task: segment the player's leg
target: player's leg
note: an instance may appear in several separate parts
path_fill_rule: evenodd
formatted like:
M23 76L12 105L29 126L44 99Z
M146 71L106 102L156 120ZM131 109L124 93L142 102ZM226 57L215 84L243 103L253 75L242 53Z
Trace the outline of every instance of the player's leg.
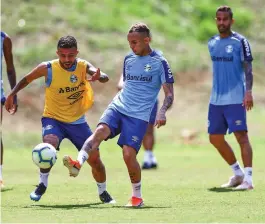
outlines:
M1 101L1 119L0 117L1 121L0 119L1 123L1 147L0 152L1 150L0 154L1 158L0 159L0 187L1 189L4 188L3 179L2 171L3 167L3 153L4 151L2 139L2 124L3 110L2 99Z
M236 138L241 150L241 154L244 166L244 174L245 172L243 183L236 188L236 189L243 190L248 190L253 189L252 172L252 148L248 137L248 133L246 119L246 111L244 107L240 104L233 104L235 105L230 105L226 108L225 113L226 116L228 121L229 131L231 133L233 132Z
M105 167L102 161L101 160L99 150L96 150L88 159L87 161L91 167L92 171L92 174L96 182L98 189L99 197L102 202L107 203L113 203L115 202L109 194L106 189L106 176ZM88 124L85 122L86 123L76 124L65 124L65 129L67 133L67 138L75 145L78 150L79 151L80 151L86 140L88 138L92 135L92 132ZM62 161L66 161L66 166L69 162L69 157L65 156Z
M123 115L122 120L122 126L121 133L119 138L118 143L123 149L123 155L124 161L127 167L128 173L131 181L132 187L132 196L127 206L140 207L143 205L143 201L141 191L141 169L136 157L141 146L142 141L147 129L148 123L142 120Z
M119 129L118 125L119 121L119 116L118 118L119 113L116 110L108 108L103 114L95 131L85 142L78 154L77 160L73 160L71 157L66 155L63 160L65 166L68 168L70 176L76 177L79 173L80 169L84 162L88 160L89 157L93 156L93 154L97 153L100 144L103 140L107 140L108 138L112 138L119 134Z
M64 137L62 131L61 129L60 131L60 122L50 118L42 118L42 127L43 133L42 131L43 139L43 143L48 143L52 145L57 149L58 149L60 143ZM45 193L48 186L48 178L52 167L48 169L40 169L39 174L39 183L36 189L30 194L30 198L35 201L39 201L44 193Z
M156 119L157 112L158 106L158 102L157 100L152 110L149 122L148 127L143 140L143 145L145 150L144 155L144 160L142 165L142 169L146 169L155 168L157 167L157 160L155 156L153 151L154 149L155 141L154 126Z
M208 130L210 143L216 148L222 157L230 166L233 171L234 175L230 178L228 182L222 185L222 187L233 187L237 186L242 183L244 175L243 171L238 162L232 149L225 139L225 135L227 131L228 127L228 125L224 115L224 106L219 106L211 105L211 103L209 107L208 120Z

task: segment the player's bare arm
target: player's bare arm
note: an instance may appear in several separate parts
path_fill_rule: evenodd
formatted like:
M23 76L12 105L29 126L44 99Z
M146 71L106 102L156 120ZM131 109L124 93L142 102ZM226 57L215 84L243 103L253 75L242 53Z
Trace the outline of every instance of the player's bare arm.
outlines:
M158 128L165 125L166 123L166 115L165 115L167 110L172 106L174 99L174 92L173 83L165 83L163 85L162 84L165 95L165 98L162 106L158 113L156 121L156 124L155 124L157 127Z
M121 75L120 79L117 86L118 91L120 91L123 87L124 83L123 79L123 75Z
M104 83L108 81L109 80L108 75L102 72L101 72L99 68L95 68L91 63L87 62L87 75L88 73L91 77L88 78L88 81L94 81L98 80L99 82Z
M14 97L18 92L24 88L30 83L34 80L44 76L46 77L47 75L47 67L46 63L41 63L29 73L20 80L16 86L15 86L7 97L5 104L5 107L8 112L12 113L12 109L14 104Z
M3 44L3 51L6 63L6 66L8 78L10 85L11 89L13 89L15 87L16 83L16 74L14 65L13 61L12 46L12 42L10 37L8 36L5 37Z
M247 110L251 110L254 104L253 101L252 91L253 81L252 63L251 61L245 61L244 64L245 77L246 83L246 93L244 99L243 105L245 106Z

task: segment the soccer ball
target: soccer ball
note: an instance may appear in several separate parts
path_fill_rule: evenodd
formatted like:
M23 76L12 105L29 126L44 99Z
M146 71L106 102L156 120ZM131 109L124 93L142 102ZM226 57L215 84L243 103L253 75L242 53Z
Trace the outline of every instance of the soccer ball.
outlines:
M56 154L56 150L51 144L45 143L39 143L32 151L32 159L35 164L40 168L45 169L51 168L55 163L57 158Z

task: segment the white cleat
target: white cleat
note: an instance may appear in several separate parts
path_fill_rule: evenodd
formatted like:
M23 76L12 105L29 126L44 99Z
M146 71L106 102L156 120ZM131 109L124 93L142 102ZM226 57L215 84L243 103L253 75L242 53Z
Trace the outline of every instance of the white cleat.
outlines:
M235 188L234 190L243 190L241 191L246 190L253 190L254 188L253 184L246 181L244 181L244 182Z
M237 187L238 186L242 184L244 177L245 176L234 176L230 177L229 181L226 183L220 186L223 188Z

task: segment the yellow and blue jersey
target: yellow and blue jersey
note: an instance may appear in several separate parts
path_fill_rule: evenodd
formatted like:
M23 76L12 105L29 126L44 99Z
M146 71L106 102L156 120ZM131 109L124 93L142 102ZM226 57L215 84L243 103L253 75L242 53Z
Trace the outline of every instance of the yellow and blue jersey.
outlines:
M94 97L92 88L90 84L86 79L87 71L87 62L81 59L77 59L75 63L70 70L66 70L60 66L59 58L58 59L46 62L48 71L46 79L45 98L45 104L44 108L43 117L51 118L62 122L69 123L73 123L83 118L86 111L92 106L94 101Z

